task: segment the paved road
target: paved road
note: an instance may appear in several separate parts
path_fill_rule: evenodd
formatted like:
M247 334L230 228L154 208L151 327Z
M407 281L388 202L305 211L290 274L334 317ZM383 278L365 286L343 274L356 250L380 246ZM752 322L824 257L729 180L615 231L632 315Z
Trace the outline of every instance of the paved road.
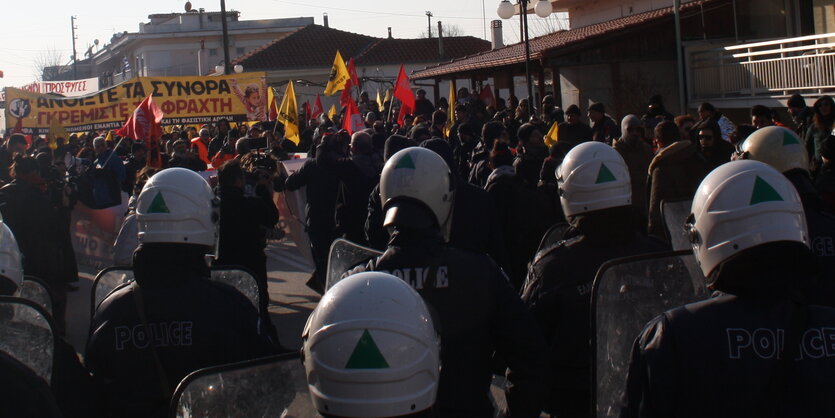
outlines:
M303 258L292 241L286 239L278 243L272 244L267 247L269 288L271 303L269 308L273 322L278 330L279 338L284 346L290 348L301 348L301 333L307 318L318 302L320 296L304 285L313 269L312 265ZM89 329L90 307L90 294L93 280L96 272L92 269L80 267L79 290L69 293L68 298L67 325L67 340L83 355Z

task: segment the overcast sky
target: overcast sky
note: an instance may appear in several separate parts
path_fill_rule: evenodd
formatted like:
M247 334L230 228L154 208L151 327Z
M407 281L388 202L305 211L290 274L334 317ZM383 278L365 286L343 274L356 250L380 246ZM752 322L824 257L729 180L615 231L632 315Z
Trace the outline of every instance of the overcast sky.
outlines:
M35 64L45 56L59 54L63 63L68 63L72 52L70 16L76 16L78 57L82 60L84 51L98 38L103 46L115 32L137 32L139 23L148 21L147 16L155 13L183 12L185 0L112 0L58 1L54 0L28 1L5 0L9 3L4 9L0 50L0 71L4 71L4 78L0 79L0 88L7 86L22 86L35 80ZM427 29L426 10L433 13L433 30L439 19L446 25L456 25L467 35L483 37L485 26L489 28L489 21L496 18L496 9L500 0L425 0L421 1L339 0L226 0L227 9L241 11L241 20L248 20L293 17L314 17L316 23L321 25L323 12L328 12L330 27L380 37L386 36L387 27L392 26L395 38L417 37ZM518 20L514 18L504 24L505 42L518 42ZM555 14L551 21L531 23L532 36L560 24ZM194 9L203 8L209 11L220 11L220 1L191 0Z

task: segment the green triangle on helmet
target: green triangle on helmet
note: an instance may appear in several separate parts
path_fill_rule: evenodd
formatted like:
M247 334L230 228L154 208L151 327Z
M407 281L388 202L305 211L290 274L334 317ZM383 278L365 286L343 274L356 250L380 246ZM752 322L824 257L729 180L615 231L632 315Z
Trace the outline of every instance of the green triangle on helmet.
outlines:
M799 145L800 143L798 137L797 137L787 130L784 130L783 135L783 141L782 145L784 146L791 145Z
M148 209L148 213L171 213L160 190L157 194L152 201Z
M395 166L395 169L399 169L403 168L408 169L414 169L416 168L413 160L410 154L407 153L400 158Z
M382 369L390 367L382 354L373 338L367 329L366 329L357 343L345 367L347 369Z
M607 183L608 182L613 182L617 180L613 173L612 173L604 163L601 164L595 184Z
M750 202L750 205L773 201L785 201L776 190L768 183L757 175L755 182Z

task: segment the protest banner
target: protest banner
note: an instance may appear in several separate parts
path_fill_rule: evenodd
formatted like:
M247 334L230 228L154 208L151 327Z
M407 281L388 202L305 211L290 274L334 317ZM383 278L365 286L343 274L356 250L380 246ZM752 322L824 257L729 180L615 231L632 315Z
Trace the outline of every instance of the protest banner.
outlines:
M21 128L25 134L45 134L55 119L69 132L82 132L120 128L142 100L151 95L165 115L161 125L175 125L213 123L222 118L235 122L266 121L267 90L264 72L247 73L208 77L138 77L100 91L94 94L80 97L64 98L12 88L6 88L6 107L5 112L7 129L11 129L22 119Z

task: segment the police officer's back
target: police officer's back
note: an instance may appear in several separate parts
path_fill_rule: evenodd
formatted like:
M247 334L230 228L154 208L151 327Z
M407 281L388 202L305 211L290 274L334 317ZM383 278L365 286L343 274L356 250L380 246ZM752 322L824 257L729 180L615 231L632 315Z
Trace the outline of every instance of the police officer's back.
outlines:
M809 291L812 303L835 307L835 216L827 209L819 196L809 171L809 158L800 138L789 129L777 126L770 126L759 129L750 135L740 146L740 152L735 158L761 161L783 173L792 184L800 197L809 233L810 247L817 256L818 272L818 281Z
M804 294L816 269L815 256L809 249L809 237L799 196L786 178L773 168L757 161L735 161L719 167L704 179L696 194L688 224L693 250L710 288L717 291L713 298L668 311L651 321L635 342L626 387L625 405L620 416L734 417L745 416L830 416L835 406L835 380L835 360L831 345L835 323L835 309L805 304Z
M523 293L523 299L534 315L548 343L550 364L547 383L550 391L546 411L568 417L587 416L590 405L590 350L589 341L591 288L597 270L605 261L626 256L665 250L665 244L641 234L632 212L630 179L628 168L619 153L609 146L599 142L586 142L575 147L566 156L557 173L563 210L570 223L569 238L539 251L531 264Z
M209 271L203 255L214 250L217 235L218 205L208 184L197 174L183 168L171 168L161 172L148 181L138 199L137 208L140 246L134 254L134 272L137 280L114 291L98 307L91 324L92 334L88 342L85 363L93 377L99 399L100 414L106 416L158 416L165 413L169 398L177 383L187 374L200 368L247 359L269 354L270 346L258 332L258 313L248 300L234 288L208 280Z
M442 347L441 354L442 367L437 406L441 416L459 416L463 417L492 416L493 409L488 397L491 380L491 358L494 350L510 367L509 379L513 385L508 393L508 405L513 416L539 416L542 391L541 382L544 371L544 347L531 317L511 287L506 277L489 256L452 248L445 245L449 235L454 192L449 170L441 157L428 149L412 147L398 152L387 163L383 171L380 187L385 215L384 225L392 230L392 236L385 254L354 271L375 270L389 272L412 285L436 313L440 323Z

